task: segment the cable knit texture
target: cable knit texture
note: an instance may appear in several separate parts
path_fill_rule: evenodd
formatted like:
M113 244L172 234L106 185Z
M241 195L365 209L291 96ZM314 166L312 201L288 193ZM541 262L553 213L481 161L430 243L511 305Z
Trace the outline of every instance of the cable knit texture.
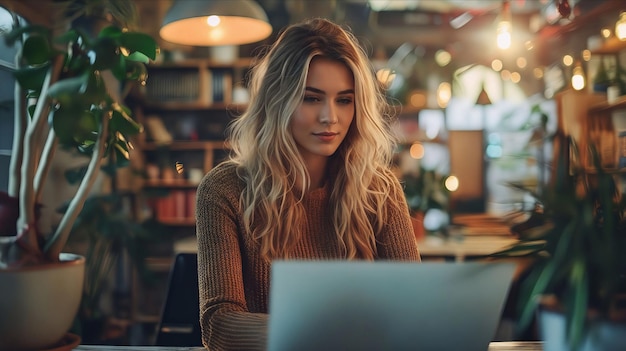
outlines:
M265 350L267 339L268 305L270 273L270 261L261 258L258 243L243 232L243 212L239 204L239 197L244 187L243 181L236 176L235 166L221 163L204 177L197 191L197 208L198 268L200 307L200 319L203 343L208 350ZM344 258L333 232L333 227L327 212L329 191L326 187L307 193L303 205L309 218L302 221L304 236L293 253L293 259L318 259L323 260ZM419 262L420 258L407 209L390 214L386 221L384 230L377 238L377 258Z

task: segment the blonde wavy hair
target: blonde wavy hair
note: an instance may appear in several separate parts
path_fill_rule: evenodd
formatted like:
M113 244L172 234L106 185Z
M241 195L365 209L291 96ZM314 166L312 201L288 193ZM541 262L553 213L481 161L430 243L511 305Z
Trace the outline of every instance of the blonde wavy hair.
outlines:
M248 109L229 126L228 134L232 152L229 162L237 164L239 175L247 184L241 196L246 231L260 242L262 255L267 258L287 258L302 235L300 224L307 215L301 203L304 192L296 187L297 179L301 179L304 190L310 185L308 174L293 137L289 131L290 118L303 99L309 64L316 55L341 61L352 71L355 82L355 116L346 137L334 155L329 158L330 206L328 213L332 216L334 229L346 258L374 259L376 255L376 233L381 231L388 206L400 206L403 194L394 183L398 181L390 169L395 143L389 127L389 108L381 86L378 82L367 55L351 32L327 20L317 18L287 27L273 44L261 57L251 70L249 84L251 99Z

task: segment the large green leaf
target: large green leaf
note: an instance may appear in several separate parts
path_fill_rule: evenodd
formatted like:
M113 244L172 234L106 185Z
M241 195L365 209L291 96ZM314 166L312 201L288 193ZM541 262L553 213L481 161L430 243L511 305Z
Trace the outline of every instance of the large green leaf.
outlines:
M146 82L148 75L147 69L144 64L134 61L130 61L126 60L126 79L131 80L139 81L142 86Z
M30 65L37 65L42 64L46 62L52 58L53 52L47 38L40 35L31 35L23 42L22 56L26 63Z
M589 290L585 259L581 254L573 263L569 281L569 288L566 293L565 300L567 313L569 317L567 326L568 342L573 348L577 348L584 336L584 327L587 318L588 306Z
M125 32L120 37L120 44L132 53L135 52L139 52L145 55L154 61L159 50L156 41L150 36L144 33L134 32Z
M111 26L104 27L99 33L98 36L99 38L103 38L118 39L122 33L122 31L119 27L111 25Z
M149 57L148 57L144 54L140 52L137 51L130 54L130 55L126 57L127 60L132 61L140 62L146 64L148 64L150 61Z
M122 82L127 80L126 67L126 60L124 56L123 55L119 55L117 64L112 67L111 71L117 80Z
M109 125L109 130L112 132L119 132L126 136L126 137L136 135L143 131L143 126L132 119L127 112L123 108L118 105L114 105L114 109L112 115Z
M109 99L109 95L107 91L105 81L99 71L90 72L88 81L83 95L85 99L89 100L93 104L100 105L100 103L104 101Z
M79 38L81 38L80 33L73 29L71 29L66 32L54 38L54 42L57 44L66 45L70 43L72 43L79 42Z
M119 58L120 53L115 41L111 38L107 37L103 37L97 39L89 52L89 55L94 69L99 70L105 70L112 69L118 64Z
M99 129L99 122L96 115L93 112L81 109L77 106L73 108L64 108L54 111L52 118L52 125L57 136L61 144L66 145L75 145L90 144L95 140L95 136Z
M83 75L66 79L60 80L53 84L48 91L48 96L55 98L60 98L66 96L72 96L76 97L81 95L86 91L89 79L89 74L83 74Z
M50 68L50 64L48 63L43 65L35 67L26 67L17 69L14 73L16 79L22 88L27 89L33 90L40 91L44 81L46 75Z

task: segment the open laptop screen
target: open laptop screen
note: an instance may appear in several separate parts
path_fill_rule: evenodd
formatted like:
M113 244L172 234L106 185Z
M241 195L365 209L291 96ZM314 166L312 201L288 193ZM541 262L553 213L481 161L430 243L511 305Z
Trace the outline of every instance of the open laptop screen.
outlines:
M485 351L494 336L516 266L511 263L464 262L460 263L442 262L409 263L405 262L321 261L277 261L272 264L268 351L316 350L467 350Z

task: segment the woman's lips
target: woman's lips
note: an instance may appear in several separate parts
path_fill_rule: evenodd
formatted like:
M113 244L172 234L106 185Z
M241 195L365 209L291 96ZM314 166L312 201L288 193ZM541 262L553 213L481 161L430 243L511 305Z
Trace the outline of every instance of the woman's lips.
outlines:
M317 138L324 142L329 142L333 140L338 134L339 133L329 132L322 132L320 133L313 133Z

